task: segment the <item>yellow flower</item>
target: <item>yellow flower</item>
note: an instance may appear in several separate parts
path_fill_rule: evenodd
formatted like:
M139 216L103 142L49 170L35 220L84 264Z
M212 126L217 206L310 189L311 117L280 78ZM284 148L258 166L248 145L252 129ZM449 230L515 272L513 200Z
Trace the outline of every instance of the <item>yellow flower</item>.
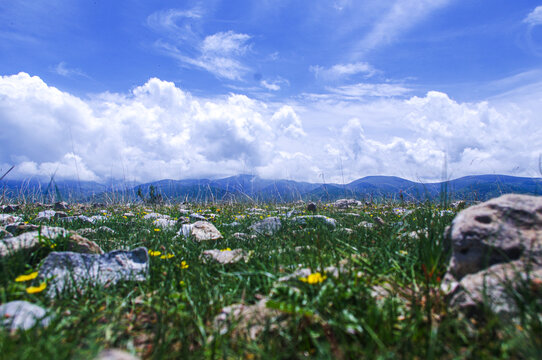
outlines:
M399 254L404 256L408 255L408 252L403 250L399 250Z
M162 254L160 253L162 252L158 251L149 250L149 255L152 256L158 256Z
M31 273L26 275L22 275L18 276L15 280L17 282L23 282L31 280L36 278L38 274L38 272L33 272Z
M306 277L302 277L298 279L309 284L315 284L323 282L327 277L326 275L322 276L321 273L317 272L309 275Z
M172 254L167 254L163 255L159 258L164 259L169 259L174 257L176 255Z
M127 216L123 215L123 218L126 219L127 219Z
M182 280L178 283L182 286L185 286L187 284Z
M158 228L155 228L154 231L157 232L162 231Z
M31 294L38 293L44 290L47 286L48 285L44 282L37 286L38 287L32 286L27 288L26 291L27 293Z
M260 219L263 219L263 216L260 215Z
M57 245L58 244L51 244L50 247L51 249L55 249Z
M183 269L186 269L190 266L185 262L187 261L182 261L180 266L182 270Z
M219 251L223 252L226 251L231 251L231 248L227 247L229 248L222 249Z

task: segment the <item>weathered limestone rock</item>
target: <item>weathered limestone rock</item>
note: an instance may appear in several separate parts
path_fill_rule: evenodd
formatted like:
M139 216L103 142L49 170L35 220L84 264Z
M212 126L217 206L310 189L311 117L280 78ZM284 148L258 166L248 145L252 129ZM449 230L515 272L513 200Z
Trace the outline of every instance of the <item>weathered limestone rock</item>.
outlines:
M162 218L157 218L157 219L153 221L153 225L161 229L172 229L176 226L177 222L178 221Z
M453 221L447 232L446 236L452 247L452 258L447 271L457 279L461 279L465 275L475 273L486 268L490 265L516 260L523 256L531 255L542 256L542 197L511 194L499 197L469 208L460 212Z
M171 219L171 217L167 215L152 212L152 213L147 214L142 218L147 220L150 219Z
M209 262L211 259L221 264L230 264L235 263L241 261L248 261L249 257L248 253L243 250L244 249L224 250L213 249L211 250L206 250L202 252L201 259L205 262Z
M38 213L36 219L35 217L35 221L39 221L37 222L44 221L48 221L52 219L55 216L56 212L57 211L51 210L45 210Z
M0 224L4 225L8 225L20 222L22 221L22 218L21 218L17 216L6 214L0 214Z
M67 251L88 254L102 254L104 253L100 246L95 243L95 242L76 234L71 235L67 244Z
M18 205L13 205L9 204L7 205L2 205L1 207L1 211L4 213L12 213L17 212L20 210L20 206Z
M37 248L40 244L39 231L34 231L32 232L27 232L15 237L0 240L0 258L23 250L29 251ZM53 239L62 236L66 236L70 233L63 228L55 227L41 227L41 236Z
M306 208L307 210L307 211L311 212L315 212L317 209L317 207L315 203L311 202L309 203L308 203Z
M452 222L445 235L452 252L452 257L441 288L447 293L451 305L472 315L485 302L495 313L514 316L517 312L517 305L510 291L516 291L518 287L528 285L528 282L537 283L542 282L542 197L512 194L499 197L461 211Z
M10 331L23 330L28 330L38 324L45 327L50 323L50 317L46 317L46 310L39 306L25 301L12 301L7 303L0 305L0 323L3 327L7 327Z
M85 288L88 284L114 285L120 281L144 281L147 276L149 264L148 251L145 247L140 247L130 251L116 250L102 255L86 254L81 254L73 252L52 252L45 259L39 270L38 278L40 282L49 279L46 291L48 296L52 297L69 289L77 288L81 290Z
M338 222L334 219L327 217L323 215L306 215L304 216L299 216L292 218L292 221L303 225L307 225L310 221L311 222L319 221L333 228L335 228Z
M212 223L204 221L198 221L192 224L183 224L178 234L183 235L186 239L191 237L198 241L213 240L217 240L222 238L221 234Z
M277 217L270 217L259 221L253 224L249 228L250 230L260 235L264 235L271 236L275 234L276 232L280 230L282 225L280 219Z
M58 202L54 204L54 210L61 211L67 210L69 209L69 205L65 202Z
M340 200L336 200L333 205L336 208L341 209L345 209L351 207L361 206L361 202L354 199L338 199Z
M24 222L20 222L18 223L14 223L7 226L4 228L12 234L16 236L22 233L24 233L30 231L37 231L39 228L39 226L32 224L25 224Z
M263 299L253 305L235 304L223 308L220 314L215 317L213 323L216 328L222 336L230 331L233 338L241 340L246 339L254 340L267 329L271 331L278 329L279 326L284 326L285 317L288 316L277 310L266 307L267 299Z

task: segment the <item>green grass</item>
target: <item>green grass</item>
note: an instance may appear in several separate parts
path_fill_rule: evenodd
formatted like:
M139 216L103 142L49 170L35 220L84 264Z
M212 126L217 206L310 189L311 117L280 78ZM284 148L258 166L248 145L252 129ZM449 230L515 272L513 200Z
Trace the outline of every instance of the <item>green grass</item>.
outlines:
M474 323L448 308L438 288L449 258L443 238L444 228L450 224L455 214L451 212L443 213L433 205L407 206L412 212L407 215L394 214L392 203L346 210L361 215L355 217L329 207L319 209L318 213L337 219L340 228L351 228L353 232L336 231L316 223L301 226L284 220L282 229L272 237L261 236L253 240L237 240L232 235L236 232L249 232L247 228L261 217L277 215L275 205L259 204L265 211L263 215L247 215L248 206L239 204L204 206L195 204L190 209L203 212L210 209L219 215L212 221L225 238L217 241L197 242L174 237L177 230L155 231L151 220L143 220L144 207L131 207L136 217L126 219L122 215L128 208L113 205L107 209L111 214L103 223L95 224L51 222L47 225L75 229L108 225L116 234L100 232L87 237L100 245L105 252L121 248L132 249L141 246L175 256L169 259L151 256L149 277L145 282L120 284L112 287L93 287L80 297L68 293L51 301L42 294L27 294L25 288L28 284L14 282L17 276L38 269L40 261L51 251L50 243L32 254L18 255L0 261L0 303L23 299L50 309L54 319L50 326L13 334L0 330L0 359L92 359L102 348L122 348L146 358L197 359L234 359L373 358L380 359L531 358L542 352L540 310L527 292L517 295L523 305L520 324L510 324L489 313L484 321ZM237 303L253 304L263 297L270 299L267 306L282 313L278 328L270 324L253 340L238 335L235 324L223 335L213 326L213 320L223 307ZM321 273L326 266L338 266L344 259L344 269L337 278L330 275L321 283L311 284L296 279L279 284L276 280L304 266ZM204 249L243 248L252 255L248 261L230 265L203 262L198 258ZM181 216L176 206L155 206L151 210L174 217ZM25 220L31 223L39 210L28 204L22 211ZM356 226L362 221L372 222L379 215L386 223L369 229ZM375 286L388 287L391 293L386 296L374 296ZM240 215L246 215L238 228L226 227ZM88 215L98 214L97 209L78 212ZM406 236L413 231L420 231L418 238ZM62 249L62 239L58 239L56 251ZM300 246L309 246L300 252L293 249ZM189 267L184 269L180 266L183 260Z

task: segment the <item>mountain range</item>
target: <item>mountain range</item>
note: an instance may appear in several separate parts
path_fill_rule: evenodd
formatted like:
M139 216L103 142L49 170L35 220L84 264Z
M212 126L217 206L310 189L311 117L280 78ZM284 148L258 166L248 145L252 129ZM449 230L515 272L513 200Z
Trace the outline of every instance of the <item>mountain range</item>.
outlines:
M392 176L369 176L344 184L332 184L301 182L290 180L275 180L263 179L257 176L244 174L220 179L196 179L174 180L167 179L141 184L130 182L118 182L110 181L107 185L95 182L67 180L43 182L36 179L28 180L0 180L0 190L3 196L9 198L25 199L29 201L55 201L53 200L102 202L113 201L134 201L138 199L182 201L258 201L289 202L298 200L331 201L341 198L353 198L365 200L388 199L411 201L438 200L456 200L481 201L507 193L517 193L542 195L542 178L517 177L504 175L481 175L469 176L442 182L429 183L415 182Z

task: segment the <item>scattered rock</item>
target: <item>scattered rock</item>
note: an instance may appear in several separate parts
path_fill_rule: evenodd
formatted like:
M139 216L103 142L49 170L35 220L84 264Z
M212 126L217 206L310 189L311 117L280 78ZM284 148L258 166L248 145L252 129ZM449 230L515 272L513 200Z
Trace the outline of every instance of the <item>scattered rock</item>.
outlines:
M464 276L484 269L491 265L518 259L522 256L535 255L539 257L542 250L542 197L510 194L499 197L461 211L455 218L447 231L446 236L452 247L452 257L447 271L458 280Z
M299 215L303 213L302 211L295 209L290 210L292 211L287 212L286 216L290 218L291 217L296 216L294 215Z
M62 211L56 211L54 215L55 220L56 219L59 219L68 217L68 214L66 212Z
M171 217L167 215L165 215L158 213L153 212L148 214L147 214L142 218L147 220L150 219L171 219Z
M157 228L166 229L173 229L177 225L177 221L163 218L159 218L153 221L153 225L157 227Z
M382 226L386 224L386 223L380 216L376 216L375 218L374 216L374 223L380 226Z
M241 225L242 224L236 221L233 222L228 224L224 224L221 226L232 227L236 227Z
M49 297L53 297L71 288L77 288L82 291L89 284L113 285L120 281L142 281L146 280L149 265L148 250L144 247L140 247L131 251L117 250L102 255L82 254L71 252L52 252L45 259L39 270L38 278L42 281L49 279L46 291Z
M251 339L255 340L266 330L274 331L284 325L286 315L277 310L266 307L267 299L263 299L253 305L235 304L223 308L220 314L213 319L213 324L222 336L229 332L234 339L243 340Z
M213 240L217 240L222 238L221 234L212 223L204 221L198 221L192 224L183 224L178 234L183 235L186 239L191 237L198 241Z
M35 231L39 229L39 226L32 224L26 224L22 222L17 223L11 224L5 227L5 230L9 231L12 234L16 236L29 231Z
M211 249L213 250L206 250L202 252L201 258L204 262L208 262L209 260L213 260L221 264L229 264L238 262L243 261L247 262L249 258L249 254L244 251L243 249L225 250Z
M240 240L247 240L253 238L257 238L257 236L255 235L251 235L244 233L236 232L238 233L235 233L231 236L233 237Z
M340 200L336 200L333 205L336 208L341 209L345 209L351 207L361 206L361 202L354 199L338 199Z
M355 213L343 213L344 217L345 216L360 217L362 215Z
M203 216L202 215L195 213L189 214L190 218L198 220L202 220L203 221L208 220Z
M123 214L124 217L129 218L136 217L134 216L136 215L131 212L127 212Z
M139 360L140 358L134 355L133 355L126 351L118 349L107 349L100 352L95 360Z
M21 251L28 251L33 250L40 245L39 231L30 232L24 233L18 236L6 239L2 239L0 242L0 258ZM55 227L41 227L41 236L53 239L62 236L66 236L70 233L63 228Z
M77 230L76 229L76 233L82 236L86 236L93 235L97 233L96 229L90 228L82 228Z
M22 221L22 218L21 218L17 216L5 214L0 214L0 224L5 225L7 225L17 223Z
M466 202L463 200L459 200L461 201L456 201L451 203L450 206L452 209L461 210L465 208L466 206Z
M356 227L362 227L368 229L370 229L374 227L374 224L372 223L370 223L366 221L364 221L360 222L357 226L356 224Z
M67 210L69 209L69 205L65 202L58 202L54 204L54 210L61 211Z
M45 210L38 213L36 218L35 221L49 221L55 216L56 212L57 211L51 210Z
M514 316L517 311L517 305L509 291L518 291L518 287L530 282L542 282L542 197L512 194L499 197L461 211L456 217L446 232L445 237L452 249L452 256L441 288L447 293L451 305L470 314L475 314L482 304L486 303L495 313Z
M282 225L280 219L277 217L269 217L255 223L249 227L250 230L260 235L264 235L271 236L275 234L276 232L280 230Z
M23 330L29 330L37 324L46 327L50 322L50 317L46 317L46 310L39 306L25 301L13 301L0 305L0 323L3 327L7 327L10 331Z
M3 227L0 227L0 239L4 239L13 237L13 234L7 230Z
M311 212L315 212L317 209L317 207L315 203L311 202L307 204L307 211Z
M94 242L77 234L71 235L67 244L67 251L78 252L76 253L93 254L102 254L104 253L100 246Z
M7 204L9 205L2 205L1 208L2 212L5 213L12 213L17 212L20 210L20 206L18 205L11 205Z
M188 217L180 216L177 221L178 226L179 225L186 224L190 223L190 219Z
M320 221L327 225L331 226L331 227L335 228L337 224L336 220L322 215L307 215L303 216L298 216L293 218L292 221L303 225L307 225L310 222L316 221Z
M116 231L106 226L101 226L97 228L97 231L100 232L112 234L115 234L116 232Z

